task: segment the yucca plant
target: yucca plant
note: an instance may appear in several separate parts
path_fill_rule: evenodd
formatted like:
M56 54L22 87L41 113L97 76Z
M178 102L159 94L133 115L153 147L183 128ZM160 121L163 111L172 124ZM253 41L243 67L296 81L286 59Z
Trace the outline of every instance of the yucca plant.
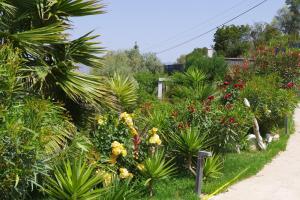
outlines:
M64 162L62 166L55 167L54 172L54 177L46 177L46 182L45 191L51 199L74 200L90 200L99 198L104 191L104 189L97 188L103 180L102 176L95 173L94 167L90 166L85 162L81 159L75 160L71 163L69 160Z
M178 156L182 156L186 161L187 168L189 169L192 174L196 175L195 171L193 168L193 158L197 156L199 150L203 150L207 149L212 142L211 138L209 138L207 133L203 132L201 132L199 128L195 127L191 127L177 132L172 132L170 135L170 140L169 142L173 143L174 149L175 147L174 151Z
M112 91L114 92L121 107L122 111L130 111L134 109L137 103L138 96L137 92L138 88L138 83L132 78L119 74L115 73L108 81L108 88Z
M158 180L166 179L175 173L176 169L174 165L173 163L172 165L172 160L166 161L165 156L163 151L156 151L153 155L146 158L140 168L140 170L144 178L146 178L145 185L147 185L149 192L150 196L153 196L153 191L154 183Z
M219 178L222 174L221 170L223 169L223 161L219 155L214 155L211 157L206 158L204 165L203 172L205 180L206 179L214 179Z
M213 94L215 89L214 85L210 84L207 84L207 79L205 73L203 73L200 69L190 67L186 72L182 73L179 72L175 73L172 77L173 83L171 86L174 88L169 92L172 96L177 97L194 99L199 100L203 100L207 98L208 96Z
M111 184L108 186L108 190L98 199L103 200L133 200L140 199L141 195L141 190L137 188L137 185L130 180L125 180L123 181L116 177L113 177L112 180Z

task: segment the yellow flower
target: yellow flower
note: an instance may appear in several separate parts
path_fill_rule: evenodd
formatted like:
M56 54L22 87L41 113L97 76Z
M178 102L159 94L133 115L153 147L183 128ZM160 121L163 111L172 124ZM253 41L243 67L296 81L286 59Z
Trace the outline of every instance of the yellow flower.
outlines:
M114 164L112 165L116 164L117 160L117 156L113 155L112 154L110 160L109 158L109 163Z
M96 117L97 123L100 125L104 125L106 122L106 117L102 116L103 115L99 115L97 116Z
M124 148L123 147L121 154L122 152L122 156L125 157L127 156L127 150Z
M155 134L157 133L158 129L154 127L152 129L152 133Z
M138 164L137 167L140 171L143 171L145 168L146 167L142 164Z
M120 119L124 119L128 117L128 113L126 112L124 112L120 114Z
M112 153L114 156L118 156L122 154L123 157L127 156L127 152L123 145L123 144L120 143L116 141L114 141L111 146L112 148Z
M109 173L105 172L103 175L104 183L105 186L107 186L111 184L112 180L112 175Z
M133 176L133 174L132 173L128 173L130 172L125 168L121 168L119 169L120 173L120 177L121 179L132 178Z
M122 148L120 147L116 147L112 149L112 154L117 156L121 154L122 152Z
M138 134L137 130L133 127L130 128L131 133L133 136L138 135Z
M112 148L114 148L122 146L122 144L116 141L114 141L111 145Z
M131 127L133 126L133 121L131 117L127 117L126 119L125 117L125 121L128 126Z
M99 175L102 176L104 181L104 185L106 186L110 185L110 184L112 180L112 174L104 171L105 170L101 170L99 168L96 172L98 176Z
M149 139L149 143L151 144L155 144L160 145L161 143L161 141L159 135L155 134L153 134Z

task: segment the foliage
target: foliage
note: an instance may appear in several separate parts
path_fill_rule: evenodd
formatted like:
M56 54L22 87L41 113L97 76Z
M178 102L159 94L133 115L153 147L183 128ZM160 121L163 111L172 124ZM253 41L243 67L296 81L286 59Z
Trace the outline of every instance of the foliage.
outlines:
M77 105L83 103L88 103L98 108L99 106L110 107L114 107L114 98L104 85L103 78L88 75L76 71L79 65L85 65L93 68L102 67L98 54L102 53L102 48L98 46L98 43L93 41L97 36L92 36L88 33L79 38L71 41L67 36L66 32L72 27L70 17L74 17L94 15L103 13L103 5L94 0L67 0L53 1L49 0L41 1L6 1L0 5L1 18L0 37L3 44L12 43L14 48L19 47L22 51L22 57L28 70L22 73L27 75L30 79L26 79L26 85L42 96L63 102L66 104L67 109L71 103ZM73 112L73 109L68 110Z
M237 151L240 149L244 149L246 145L246 136L248 132L252 125L252 115L247 109L241 102L237 102L233 104L220 105L215 102L208 106L208 111L207 115L210 115L210 120L214 123L211 123L210 132L210 136L214 138L214 142L212 147L215 152L228 152Z
M224 26L218 29L214 35L214 43L215 41L214 49L218 55L222 55L226 57L239 57L244 55L249 50L250 46L249 38L250 32L250 27L247 25L235 26L237 25L232 25L228 26Z
M137 47L128 50L112 51L108 52L103 58L104 67L100 69L94 69L90 72L93 74L106 75L111 76L115 73L125 74L123 75L131 76L136 73L145 72L149 72L153 74L158 73L162 71L163 67L162 63L156 55L152 53L141 54L138 47Z
M108 80L108 88L112 91L113 91L116 96L119 103L122 111L130 111L134 109L136 105L138 97L137 90L138 92L138 86L136 82L131 78L118 74L114 74L114 76Z
M160 180L165 179L174 174L176 168L171 164L171 160L167 161L165 160L163 151L156 151L154 155L150 156L144 160L141 170L140 170L143 176L146 180L145 184L147 185L149 190L150 196L152 196L153 192L153 186L156 181Z
M206 81L206 75L200 70L196 68L188 68L186 72L183 73L179 72L174 73L172 77L172 81L170 84L170 88L166 95L170 97L170 98L185 99L190 99L199 100L201 101L205 99L214 92L214 87L212 84L208 84Z
M218 56L214 56L210 59L207 55L207 53L205 54L202 52L205 50L194 49L190 54L186 55L185 59L186 63L186 69L191 68L196 68L202 71L206 76L207 80L212 81L210 82L215 81L225 78L224 77L227 71L227 64L223 57Z
M262 48L257 50L256 54L255 69L257 74L262 75L267 75L272 73L276 73L281 77L283 85L284 84L288 84L289 82L296 83L297 83L300 74L300 70L299 66L300 62L300 51L295 49L287 49L285 48L281 49L277 47L278 48Z
M96 188L103 180L102 176L95 174L95 170L94 170L93 166L88 166L88 164L81 159L77 160L75 159L72 163L69 161L64 162L62 166L57 166L54 170L54 177L47 177L47 182L45 187L45 191L51 199L63 199L74 200L97 199L103 192L103 190Z
M101 199L106 200L125 200L123 199L130 200L135 200L140 198L141 196L141 191L136 184L131 181L133 180L127 180L123 181L119 179L116 177L114 177L111 184L108 186L108 190L102 195L101 194Z
M24 198L29 193L30 189L34 189L34 184L42 184L40 180L40 175L48 172L49 165L64 156L64 153L71 149L69 153L70 157L75 154L80 146L83 147L79 139L76 127L71 123L66 111L61 105L52 103L50 101L41 99L37 96L32 94L30 89L26 87L24 80L27 77L22 75L28 68L22 66L22 59L19 57L18 50L14 51L10 46L2 46L0 53L1 60L0 65L0 92L1 99L0 102L0 166L0 185L1 197L4 199ZM74 144L71 140L74 140Z
M193 162L193 158L197 157L198 151L207 149L211 142L209 138L207 133L201 133L198 127L191 127L181 131L178 133L172 133L169 135L170 139L170 142L173 143L173 151L175 151L177 155L178 156L182 156L185 160L186 165L189 170L195 175L196 174L192 166Z
M276 38L280 38L281 34L281 33L277 28L270 24L266 23L255 23L251 28L251 32L250 34L251 38L254 48L257 48L261 46L269 44L270 42Z
M277 12L277 16L275 16L273 20L273 24L280 30L284 33L287 34L293 34L298 35L300 32L300 13L299 8L300 4L299 0L286 0L286 5Z
M134 75L134 77L139 85L138 93L140 94L139 97L139 102L144 102L148 100L150 100L152 101L157 99L157 88L158 84L159 74L154 74L147 72L139 72Z
M214 155L211 157L209 157L205 159L204 167L203 170L203 174L205 179L215 179L219 178L222 174L223 165L223 161L219 155Z
M247 98L250 103L252 111L258 119L259 124L262 132L266 133L277 127L281 122L284 117L289 113L293 112L293 111L297 104L297 97L294 91L290 89L285 89L281 88L281 81L279 77L275 75L267 75L269 76L258 77L260 76L255 77L251 80L247 82L244 90L242 91L241 96L243 98Z

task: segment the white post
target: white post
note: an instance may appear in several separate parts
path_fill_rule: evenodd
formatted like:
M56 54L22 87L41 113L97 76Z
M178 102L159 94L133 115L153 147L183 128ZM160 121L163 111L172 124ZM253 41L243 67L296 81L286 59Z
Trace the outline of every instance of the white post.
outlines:
M159 78L158 85L158 99L162 100L163 96L163 80L162 82Z

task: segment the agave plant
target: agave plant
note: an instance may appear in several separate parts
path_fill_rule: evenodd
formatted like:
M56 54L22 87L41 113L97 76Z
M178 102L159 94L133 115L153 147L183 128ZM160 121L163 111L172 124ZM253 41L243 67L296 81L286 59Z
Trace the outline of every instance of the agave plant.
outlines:
M139 168L143 176L146 180L145 185L147 185L149 192L150 196L154 195L153 194L153 186L156 181L159 180L165 179L174 174L176 169L172 163L171 165L172 160L166 161L165 156L163 151L156 151L153 155L145 159L145 161L141 164Z
M207 98L209 96L213 94L214 90L215 87L211 84L207 84L206 81L207 81L205 73L204 73L200 70L196 68L190 67L186 72L182 73L175 73L172 78L174 82L173 85L173 92L171 92L173 96L178 97L190 98L199 100L203 100Z
M133 110L135 107L137 102L138 96L137 92L138 86L137 82L132 78L124 76L120 74L115 73L112 78L111 77L108 81L108 88L112 91L113 91L117 98L121 107L123 111Z
M122 200L126 199L127 200L131 200L140 199L141 195L141 190L140 190L136 188L136 184L133 183L132 180L125 180L123 181L116 177L113 177L112 182L109 187L107 191L102 195L100 199L103 200Z
M103 181L103 176L95 174L95 170L92 166L88 166L88 164L80 159L76 160L76 158L72 163L69 161L64 162L62 167L56 167L54 170L54 177L47 177L45 191L51 199L74 200L88 200L97 199L105 191L96 187Z
M198 127L191 127L186 129L185 129L177 133L174 132L170 134L170 142L174 144L175 150L174 150L179 156L183 156L185 158L187 167L194 175L196 175L195 171L193 168L193 157L197 156L199 150L203 150L207 148L211 144L212 140L209 138L207 133L201 133Z
M221 170L223 169L223 161L219 155L214 155L211 157L206 158L204 165L203 172L205 178L208 179L206 178L214 179L219 178L222 174Z
M24 73L27 77L26 85L45 97L64 102L67 105L87 103L99 107L98 105L109 107L113 107L115 102L113 95L105 86L105 82L103 78L82 73L77 70L82 65L89 67L96 68L101 67L101 59L97 56L104 51L97 43L93 41L97 36L91 36L91 32L86 34L79 38L71 41L66 33L72 28L70 17L77 17L100 14L103 13L103 5L97 0L24 0L20 1L16 0L0 0L0 11L1 15L0 22L0 36L1 44L12 43L14 48L19 47L22 51L22 56L25 62L27 69Z

